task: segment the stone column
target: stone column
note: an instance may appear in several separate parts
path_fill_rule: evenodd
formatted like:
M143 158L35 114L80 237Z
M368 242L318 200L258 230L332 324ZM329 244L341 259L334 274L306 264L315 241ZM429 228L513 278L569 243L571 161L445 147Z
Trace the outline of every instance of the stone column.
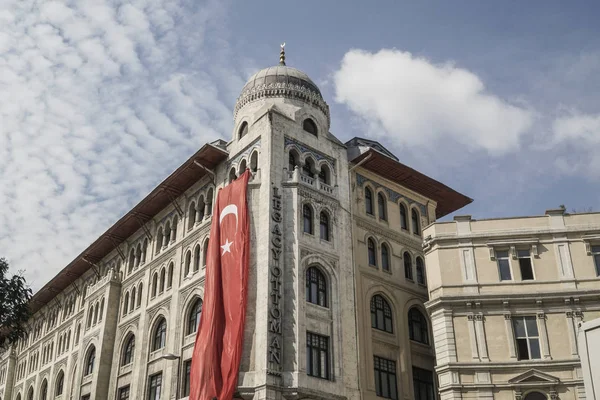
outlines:
M510 313L506 313L508 314L504 314L505 321L505 325L509 348L509 354L511 359L515 359L517 358L515 345L515 340L513 328L512 323L512 317Z
M537 312L538 326L539 331L542 350L542 357L545 359L551 359L550 353L548 336L546 326L546 315L542 312Z
M479 360L479 353L478 349L479 347L477 341L477 334L475 324L475 315L469 313L468 318L468 325L470 341L471 346L472 358L478 360Z
M489 361L489 358L487 350L487 343L485 333L484 322L484 318L483 314L476 314L475 317L475 329L477 336L477 342L478 346L479 354L483 362L484 361Z
M574 313L571 311L566 312L567 326L570 344L571 354L575 356L578 355L577 337L574 317Z

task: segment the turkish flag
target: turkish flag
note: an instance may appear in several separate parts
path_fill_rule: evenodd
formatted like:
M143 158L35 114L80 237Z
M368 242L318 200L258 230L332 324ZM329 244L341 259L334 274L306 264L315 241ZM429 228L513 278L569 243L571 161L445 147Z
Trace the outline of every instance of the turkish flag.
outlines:
M208 246L203 307L191 363L190 382L190 400L231 400L236 389L238 373L241 358L246 310L249 261L249 222L247 202L247 189L250 173L248 169L236 180L218 192L214 208Z

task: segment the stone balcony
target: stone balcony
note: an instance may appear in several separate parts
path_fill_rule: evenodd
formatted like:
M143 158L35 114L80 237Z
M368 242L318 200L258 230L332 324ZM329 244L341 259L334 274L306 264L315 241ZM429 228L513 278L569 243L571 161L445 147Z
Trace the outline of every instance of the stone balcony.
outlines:
M326 194L330 196L337 196L337 186L332 186L320 180L318 176L314 177L311 177L301 172L297 166L293 171L289 171L286 169L284 169L284 177L288 177L286 183L293 183L298 184L309 187L313 189Z

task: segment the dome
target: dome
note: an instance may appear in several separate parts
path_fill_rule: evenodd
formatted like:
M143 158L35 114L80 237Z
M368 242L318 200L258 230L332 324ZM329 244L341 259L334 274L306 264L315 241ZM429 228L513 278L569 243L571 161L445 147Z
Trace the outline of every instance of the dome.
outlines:
M328 125L330 121L329 108L324 100L320 91L316 84L309 78L307 74L295 68L291 67L285 65L285 53L282 45L279 65L263 69L252 76L244 86L236 103L234 113L234 118L236 118L239 111L247 104L267 98L285 98L302 101L322 111L326 117Z
M246 83L242 90L242 94L247 91L257 88L262 88L264 85L269 86L280 86L276 84L280 84L283 86L296 86L304 88L317 94L321 97L321 92L314 82L303 72L298 69L282 65L266 68L253 75Z

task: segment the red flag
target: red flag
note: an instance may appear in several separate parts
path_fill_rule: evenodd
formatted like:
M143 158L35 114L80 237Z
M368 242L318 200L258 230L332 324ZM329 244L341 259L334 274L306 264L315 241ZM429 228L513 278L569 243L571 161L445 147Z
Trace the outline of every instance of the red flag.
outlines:
M238 179L219 191L214 208L208 247L203 308L192 358L190 377L190 400L231 400L237 385L238 372L241 359L247 297L247 287L249 263L249 221L247 203L247 188L250 172L246 171Z

